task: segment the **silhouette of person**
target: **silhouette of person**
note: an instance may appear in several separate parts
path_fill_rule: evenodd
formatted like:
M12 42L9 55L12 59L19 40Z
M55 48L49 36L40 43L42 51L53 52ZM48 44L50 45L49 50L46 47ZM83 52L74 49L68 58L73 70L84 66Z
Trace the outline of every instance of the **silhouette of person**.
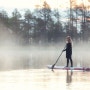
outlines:
M73 67L72 54L72 40L70 36L67 36L66 39L66 48L62 51L66 51L67 64L66 66L67 68L69 64L69 60L71 63L71 67Z

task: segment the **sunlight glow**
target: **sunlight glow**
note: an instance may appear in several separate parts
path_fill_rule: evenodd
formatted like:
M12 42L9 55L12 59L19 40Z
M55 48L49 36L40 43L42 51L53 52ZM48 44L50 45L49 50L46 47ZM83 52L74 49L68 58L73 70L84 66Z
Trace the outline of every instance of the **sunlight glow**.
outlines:
M70 0L62 0L64 1L58 0L9 0L3 1L5 0L0 0L0 9L1 7L8 8L19 8L20 9L25 8L32 9L38 7L39 7L39 8L43 6L43 2L45 1L49 4L51 8L58 8L65 9L69 7L70 7L70 1ZM90 7L90 1L88 0L77 0L75 1L77 5L79 5L83 3L86 5L89 5ZM71 0L71 2L73 2L73 0Z
M0 0L0 7L9 8L20 8L18 9L23 8L36 8L34 7L43 5L43 2L46 1L51 7L52 8L56 8L61 7L59 8L64 8L68 7L69 3L69 0L62 0L64 1L58 0L11 0L3 1L5 0Z
M34 8L34 6L36 3L39 4L39 0L7 0L6 2L3 0L4 1L0 0L0 7L11 8Z
M79 5L83 3L86 7L87 6L89 5L90 7L90 1L88 0L76 0L77 5Z

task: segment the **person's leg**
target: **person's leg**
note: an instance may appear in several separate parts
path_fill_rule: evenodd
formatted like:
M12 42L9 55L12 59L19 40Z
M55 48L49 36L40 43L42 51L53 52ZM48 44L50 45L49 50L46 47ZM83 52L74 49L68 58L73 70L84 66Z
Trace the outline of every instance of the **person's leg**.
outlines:
M69 58L67 58L67 63L66 67L68 67L69 63Z
M73 62L71 57L70 56L71 67L73 67Z

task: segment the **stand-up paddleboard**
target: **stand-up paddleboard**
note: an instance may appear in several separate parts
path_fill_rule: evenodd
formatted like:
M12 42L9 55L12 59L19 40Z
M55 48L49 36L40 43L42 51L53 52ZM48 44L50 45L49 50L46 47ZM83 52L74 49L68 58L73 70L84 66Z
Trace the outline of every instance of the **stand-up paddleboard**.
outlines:
M54 66L53 70L54 69L58 69L63 70L81 70L90 71L90 68L80 67L71 67L59 66ZM52 69L52 65L48 65L46 66L50 69Z

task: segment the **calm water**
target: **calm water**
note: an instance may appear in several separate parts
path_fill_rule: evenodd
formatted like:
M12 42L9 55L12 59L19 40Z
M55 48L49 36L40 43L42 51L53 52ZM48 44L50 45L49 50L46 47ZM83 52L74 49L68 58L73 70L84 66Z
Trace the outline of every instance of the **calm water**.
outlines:
M49 69L28 69L24 70L17 70L5 71L1 71L0 74L0 90L56 90L54 89L59 90L90 90L90 72L77 71L73 71L59 70L54 70L54 72L53 72Z
M59 47L47 47L43 48L39 47L38 48L34 47L29 48L23 47L19 48L3 47L0 48L0 90L90 90L90 72L78 71L72 71L60 70L56 70L53 72L49 69L46 68L46 65L51 64L52 66L57 59L60 54L62 49L63 49L63 45L61 48ZM90 57L90 48L89 50L87 46L87 48L74 46L73 55L74 66L81 66L90 67L90 61L89 63ZM63 65L63 67L66 63L65 53L63 53L59 60L57 64L59 65ZM60 51L59 49L60 48Z

